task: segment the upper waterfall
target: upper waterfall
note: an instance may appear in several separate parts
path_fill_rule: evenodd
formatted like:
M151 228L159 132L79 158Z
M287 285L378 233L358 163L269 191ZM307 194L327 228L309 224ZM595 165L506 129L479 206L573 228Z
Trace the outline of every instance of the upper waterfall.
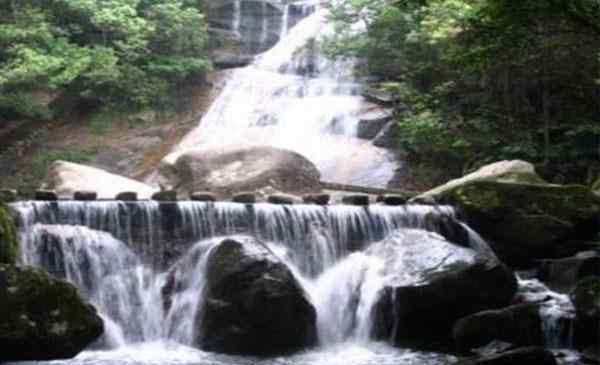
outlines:
M398 163L391 153L357 137L359 113L365 109L365 101L360 95L362 85L353 75L354 62L350 60L332 60L327 58L319 43L321 39L333 30L328 18L328 10L313 1L293 2L304 9L301 13L308 14L288 31L289 4L284 1L281 39L276 45L264 53L257 56L255 62L247 67L233 71L226 81L223 91L200 122L198 127L189 133L167 158L171 163L183 152L193 149L211 150L245 146L270 146L298 152L316 165L325 181L384 187L391 180ZM234 26L239 28L238 21L234 16Z

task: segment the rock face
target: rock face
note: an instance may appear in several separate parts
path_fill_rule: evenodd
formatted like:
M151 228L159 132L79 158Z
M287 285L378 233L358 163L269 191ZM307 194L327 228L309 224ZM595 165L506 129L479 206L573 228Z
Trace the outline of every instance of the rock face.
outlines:
M544 341L539 305L535 304L520 304L497 310L484 311L463 318L456 322L453 331L453 337L459 349L468 350L486 345L495 340L522 346L537 345L543 345Z
M589 276L600 276L600 255L594 251L585 251L571 257L560 259L555 259L543 260L540 265L539 274L540 279L544 281L549 287L556 291L563 293L567 293L571 292L579 281Z
M174 165L169 165L165 163L161 169L161 173L169 180L170 185L183 192L190 193L194 191L210 191L222 198L227 198L239 191L256 191L267 188L286 193L298 195L320 191L320 175L316 167L309 161L297 153L285 150L267 147L251 147L253 148L201 151L189 151L178 157Z
M510 303L517 290L517 283L513 273L504 266L490 258L483 257L473 250L457 246L446 241L438 236L439 243L410 236L410 240L402 240L402 246L415 247L414 253L402 252L399 268L396 264L385 263L388 277L396 275L383 290L375 308L375 337L382 339L393 338L398 345L412 344L429 346L437 340L445 341L449 338L453 323L461 317L484 310L504 307ZM418 280L408 282L404 279L411 270L419 271ZM394 256L386 250L383 257L394 260ZM427 246L418 248L418 241Z
M589 319L594 319L596 320L600 318L600 277L588 277L578 283L574 290L570 293L570 298L576 309L578 316Z
M240 237L238 240L227 239L220 243L210 254L207 265L207 282L205 290L206 299L198 325L199 329L196 344L205 350L236 354L266 355L284 353L312 345L316 342L316 311L307 298L306 294L289 269L262 243L250 237Z
M515 266L529 266L537 259L545 258L568 257L579 249L578 243L593 238L598 232L598 216L600 212L600 199L584 186L567 186L543 184L529 184L489 181L475 181L446 192L441 200L460 207L471 227L488 239L499 257L508 264Z
M45 189L50 189L54 190L61 196L67 195L71 196L75 191L90 191L97 192L99 199L114 199L120 192L127 191L137 192L139 197L147 199L156 191L153 188L140 182L117 175L109 173L103 170L79 164L63 161L56 161L51 166L41 186Z
M12 264L16 261L18 253L18 244L14 222L7 208L4 204L0 203L0 264Z
M486 180L501 182L536 183L545 183L537 174L533 165L527 162L519 160L514 160L510 161L501 161L484 166L478 170L459 179L452 180L445 184L428 191L414 198L415 202L433 198L435 200L439 199L449 192L459 187L475 181Z
M484 356L477 358L460 361L454 365L516 365L520 364L535 365L556 365L557 361L556 360L551 352L541 347L526 347L491 355Z
M75 287L65 282L51 278L41 270L32 268L25 268L1 264L0 269L0 306L2 313L0 320L0 362L9 361L45 360L73 357L103 333L103 323L93 307L83 302L79 296Z

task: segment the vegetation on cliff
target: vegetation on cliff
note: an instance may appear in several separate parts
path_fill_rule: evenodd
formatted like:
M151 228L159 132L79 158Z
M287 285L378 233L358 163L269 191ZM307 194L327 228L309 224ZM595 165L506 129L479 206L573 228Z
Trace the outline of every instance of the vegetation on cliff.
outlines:
M431 0L411 1L399 0L365 1L345 0L334 12L338 30L328 43L332 54L357 55L364 60L361 72L379 78L378 87L397 95L397 99L408 106L409 111L398 115L397 138L400 147L413 163L423 166L448 169L450 175L460 176L463 170L498 159L526 159L545 167L542 174L557 181L566 179L589 183L598 168L598 144L600 140L600 110L598 100L599 95L600 3L590 0L542 0L517 2L505 0ZM366 25L366 32L354 32L356 22Z
M210 67L205 53L208 37L207 28L200 0L60 0L51 2L32 0L0 0L0 116L16 118L43 118L48 116L48 111L40 101L39 94L67 96L68 100L85 101L94 104L116 104L139 107L166 103L169 93L183 81Z

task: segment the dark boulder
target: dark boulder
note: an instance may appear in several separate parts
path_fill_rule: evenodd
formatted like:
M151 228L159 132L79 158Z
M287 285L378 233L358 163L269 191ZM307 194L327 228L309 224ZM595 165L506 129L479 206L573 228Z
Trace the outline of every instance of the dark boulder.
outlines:
M553 354L549 351L541 347L525 347L501 353L490 355L459 361L454 365L557 365L557 362Z
M517 283L513 273L503 264L485 259L474 262L460 262L430 275L423 281L415 285L389 286L384 289L375 310L376 338L393 338L397 345L412 343L418 346L428 346L436 341L447 342L455 321L467 315L485 310L500 308L509 305L517 290Z
M2 311L0 318L0 362L9 361L27 361L72 358L103 334L103 323L93 307L82 300L75 287L66 282L52 278L40 269L1 264L0 269L0 307Z
M510 343L521 346L539 345L540 346L544 344L544 337L542 331L542 322L540 316L540 305L531 303L533 304L520 304L497 310L489 310L470 315L457 321L453 329L453 337L458 348L462 350L468 350L486 345L494 340Z
M600 319L600 277L589 277L578 282L576 286L570 294L570 298L577 312L577 315L584 318L596 320Z
M543 260L540 264L538 277L542 280L552 289L564 293L569 293L574 289L577 282L589 276L600 276L600 255L594 251L585 251L571 257L559 259L551 259Z
M204 306L197 323L198 332L196 343L200 348L211 351L235 354L269 355L290 352L316 343L316 312L303 289L287 266L280 261L264 244L250 237L241 237L234 239L224 239L209 255L206 272L207 278Z
M366 252L384 259L386 283L374 308L374 337L381 339L393 339L397 345L409 344L428 347L441 341L443 346L452 346L448 341L451 336L452 326L456 320L470 314L489 309L501 308L510 304L517 290L517 283L514 274L502 264L471 248L461 246L446 240L440 235L421 230L404 229L395 232L384 240L372 245Z

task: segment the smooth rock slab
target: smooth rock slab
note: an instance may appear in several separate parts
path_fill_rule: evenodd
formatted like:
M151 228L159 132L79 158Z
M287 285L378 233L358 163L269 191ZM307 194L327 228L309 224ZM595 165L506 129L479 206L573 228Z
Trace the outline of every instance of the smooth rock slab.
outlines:
M460 361L454 365L557 365L557 362L553 354L549 351L541 347L526 347L497 354L484 356L477 358Z
M0 318L0 362L9 361L28 361L62 359L74 357L103 333L103 322L91 305L85 303L79 296L77 289L69 283L52 278L40 269L7 265L0 265L0 307L2 311Z

